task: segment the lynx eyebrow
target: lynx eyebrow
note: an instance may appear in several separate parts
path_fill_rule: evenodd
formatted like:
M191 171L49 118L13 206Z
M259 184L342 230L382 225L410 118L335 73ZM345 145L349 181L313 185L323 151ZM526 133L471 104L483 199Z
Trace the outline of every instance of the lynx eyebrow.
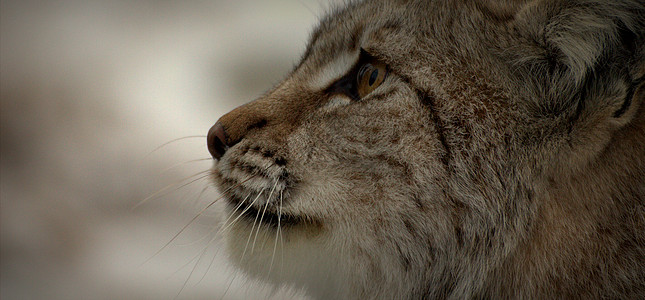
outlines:
M308 83L309 87L313 90L322 90L329 86L334 82L341 78L354 67L360 58L360 51L357 50L352 52L345 52L331 60L317 71L311 78Z

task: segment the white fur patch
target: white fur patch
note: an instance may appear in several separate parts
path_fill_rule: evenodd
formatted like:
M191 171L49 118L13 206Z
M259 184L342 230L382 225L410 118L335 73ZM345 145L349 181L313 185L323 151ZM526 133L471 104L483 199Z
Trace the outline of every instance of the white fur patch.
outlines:
M359 51L349 52L340 55L328 63L317 72L317 74L313 74L312 79L308 83L310 89L315 90L320 90L325 88L343 76L352 68L359 58Z
M349 97L344 95L334 95L323 108L325 110L332 110L339 107L347 105L351 103L351 101Z

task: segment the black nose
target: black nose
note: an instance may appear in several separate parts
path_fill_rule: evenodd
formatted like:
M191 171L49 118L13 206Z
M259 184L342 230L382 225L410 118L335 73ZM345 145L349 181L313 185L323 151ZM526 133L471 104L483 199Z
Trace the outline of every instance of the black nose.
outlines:
M207 138L208 149L212 157L219 160L224 154L229 147L226 142L227 140L227 135L225 130L223 126L218 122L210 128L208 133Z

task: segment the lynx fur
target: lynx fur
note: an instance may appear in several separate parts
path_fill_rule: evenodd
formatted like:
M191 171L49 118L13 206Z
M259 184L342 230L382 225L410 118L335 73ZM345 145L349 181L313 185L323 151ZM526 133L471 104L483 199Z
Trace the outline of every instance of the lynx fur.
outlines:
M247 274L271 284L293 286L318 299L417 299L596 298L645 299L645 2L640 0L502 1L469 0L393 1L352 2L330 12L313 32L308 48L292 72L265 95L221 117L209 136L209 144L222 143L212 174L228 203L224 231L231 261ZM359 99L329 90L356 66L363 54L387 64L387 77L374 91Z

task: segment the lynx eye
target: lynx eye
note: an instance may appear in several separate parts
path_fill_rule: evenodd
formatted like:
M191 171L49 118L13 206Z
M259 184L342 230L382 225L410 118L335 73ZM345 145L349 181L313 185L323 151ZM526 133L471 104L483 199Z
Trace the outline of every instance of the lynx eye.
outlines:
M385 64L377 60L373 59L361 66L357 74L356 83L358 95L359 98L363 98L374 90L383 83L387 75L387 69Z
M389 72L387 65L383 62L370 55L365 51L361 49L359 60L346 75L339 79L330 86L326 88L325 92L331 95L336 94L343 94L355 100L359 100L368 95L381 85L387 77Z

